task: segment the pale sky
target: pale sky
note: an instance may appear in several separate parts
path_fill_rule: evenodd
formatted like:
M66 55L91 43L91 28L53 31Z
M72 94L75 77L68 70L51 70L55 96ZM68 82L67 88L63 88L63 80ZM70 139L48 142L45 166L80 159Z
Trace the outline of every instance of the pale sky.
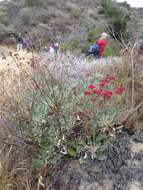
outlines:
M118 0L116 1L122 2L126 1L133 7L143 7L143 0Z

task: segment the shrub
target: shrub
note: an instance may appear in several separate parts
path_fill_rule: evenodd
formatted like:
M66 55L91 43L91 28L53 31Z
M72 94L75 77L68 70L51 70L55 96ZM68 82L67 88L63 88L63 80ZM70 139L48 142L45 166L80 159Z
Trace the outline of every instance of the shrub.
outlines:
M31 9L25 8L26 9L21 9L19 13L20 18L20 22L24 25L30 25L31 23L32 18Z
M7 27L10 23L9 18L5 15L0 15L0 23L6 25Z
M31 0L25 0L25 5L28 6L38 6L42 7L42 6L46 5L46 2L42 0L33 0L35 1Z
M84 91L85 100L84 105L83 105L86 110L86 114L90 113L90 123L91 127L87 129L87 136L93 135L92 136L93 142L91 142L91 146L93 147L93 151L91 153L92 158L97 157L98 159L105 158L105 155L104 156L97 153L105 153L103 152L107 149L111 139L115 134L114 133L115 120L119 112L117 105L116 103L114 106L114 99L118 99L118 96L122 94L124 91L123 86L119 85L119 81L115 75L111 75L102 79L100 82L92 80L91 79L92 83L89 82L84 84L87 87ZM112 99L112 104L111 102Z
M113 48L108 45L107 45L104 51L104 55L103 53L104 57L112 56L115 55L115 52Z
M56 59L50 56L35 67L32 60L28 65L25 62L24 67L19 66L20 74L16 73L15 77L8 69L8 74L1 73L1 86L2 88L0 109L1 113L6 112L10 120L16 125L16 133L14 130L14 143L23 143L20 149L24 150L24 146L28 150L30 149L31 160L37 172L48 166L49 174L58 165L63 158L76 158L82 163L86 158L90 158L102 160L106 159L106 154L113 138L120 132L116 124L116 119L119 113L120 112L130 107L131 89L130 91L131 80L129 70L125 68L129 65L122 62L101 67L97 65L95 74L94 65L90 64L84 60L70 55L66 56L62 55L62 58L60 57ZM32 154L33 147L36 147L36 151ZM5 81L12 81L10 84ZM14 67L14 72L18 71ZM6 84L5 89L4 84ZM10 140L6 142L11 142Z
M6 43L10 40L8 40L11 35L16 33L15 29L12 25L6 26L4 24L0 24L0 42L2 43Z
M64 52L71 50L71 48L70 43L66 42L68 43L64 42L62 43L61 44L60 48L61 50L62 51L66 51Z
M71 11L73 17L76 19L79 19L82 13L80 9L78 8L72 9L72 13Z
M120 108L120 101L121 99L113 96L114 103L111 103L110 99L114 90L114 94L121 94L123 90L115 76L109 76L103 79L98 77L92 78L87 82L75 79L73 77L77 71L72 69L74 64L72 60L67 60L63 63L56 63L51 60L37 70L32 77L28 87L23 87L24 91L18 98L18 103L16 99L16 109L13 108L13 117L19 130L19 134L24 138L28 138L33 139L37 145L38 151L34 160L34 165L37 170L44 164L49 164L54 167L59 163L62 158L63 154L82 160L86 156L102 160L106 158L106 152L111 142L111 136L114 135L114 120L117 115ZM103 91L97 96L96 86L100 86ZM118 102L118 109L116 107ZM89 149L86 149L87 145ZM83 90L85 95L83 95Z
M113 36L115 35L117 39L121 40L122 38L126 39L127 35L127 30L128 22L130 19L130 15L129 8L126 6L121 5L123 4L119 4L115 1L111 0L101 0L101 8L100 13L104 14L109 20L109 22L108 26L110 31Z
M94 42L95 44L95 40L99 38L99 34L97 29L95 28L93 28L89 30L88 35L88 41L90 42Z

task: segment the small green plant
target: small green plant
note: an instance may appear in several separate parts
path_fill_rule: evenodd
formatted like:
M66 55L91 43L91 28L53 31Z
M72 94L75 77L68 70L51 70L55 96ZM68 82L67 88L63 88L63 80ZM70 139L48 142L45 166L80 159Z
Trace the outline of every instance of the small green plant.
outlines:
M81 9L77 8L74 8L72 11L72 15L75 19L79 19L81 15L82 14Z
M90 113L90 121L92 129L91 128L92 137L92 141L90 136L90 141L89 141L91 148L91 156L92 158L96 157L100 159L106 158L106 157L103 152L107 150L109 145L110 145L110 141L115 134L114 133L116 129L114 129L115 124L115 120L117 117L119 112L117 107L113 107L115 106L109 102L115 98L117 98L122 94L124 90L122 86L117 82L117 77L115 76L109 76L105 78L101 81L102 82L96 84L96 86L92 83L91 85L91 83L87 85L87 90L84 91L85 98L88 106L87 109Z

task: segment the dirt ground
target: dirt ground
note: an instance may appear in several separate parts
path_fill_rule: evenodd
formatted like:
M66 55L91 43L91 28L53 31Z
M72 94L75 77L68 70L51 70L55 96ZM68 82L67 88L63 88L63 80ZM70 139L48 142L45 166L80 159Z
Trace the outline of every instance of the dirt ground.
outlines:
M73 160L64 165L58 173L53 178L53 185L46 190L105 190L143 190L143 132L137 132L130 136L127 132L123 132L123 133L119 135L117 139L114 140L113 146L109 149L108 153L108 157L107 161L99 162L96 160L89 160L85 163L80 165L78 161Z

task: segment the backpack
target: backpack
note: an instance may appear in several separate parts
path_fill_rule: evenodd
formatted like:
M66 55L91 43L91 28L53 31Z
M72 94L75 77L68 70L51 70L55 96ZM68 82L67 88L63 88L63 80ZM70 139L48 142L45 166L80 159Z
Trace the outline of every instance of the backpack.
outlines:
M22 37L18 37L17 40L18 43L23 43L23 38Z
M95 54L93 55L98 55L99 51L99 45L95 44L90 46L89 45L88 53Z

